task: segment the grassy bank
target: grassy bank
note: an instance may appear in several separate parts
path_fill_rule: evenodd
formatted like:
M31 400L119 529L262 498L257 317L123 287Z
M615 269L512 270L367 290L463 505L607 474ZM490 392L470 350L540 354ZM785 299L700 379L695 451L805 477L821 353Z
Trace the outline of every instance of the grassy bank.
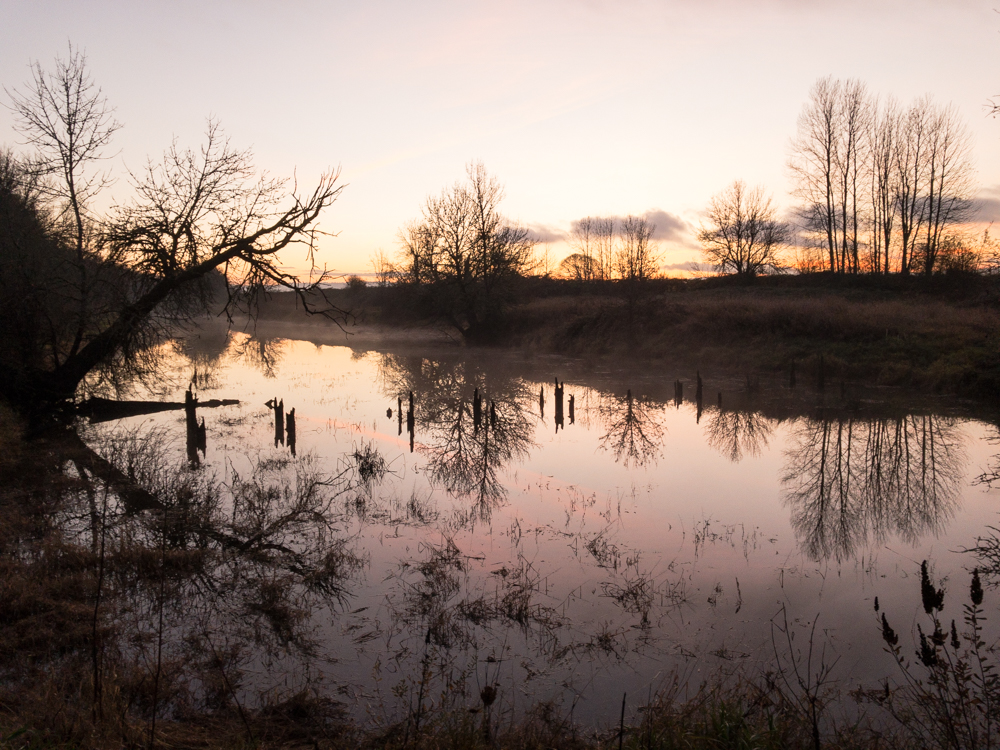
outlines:
M818 276L761 278L742 284L729 279L661 280L651 283L640 298L626 301L614 286L587 286L550 279L525 279L496 334L493 345L587 357L662 362L733 374L770 373L787 377L794 363L800 383L816 382L821 378L904 386L995 401L1000 391L1000 284L996 279L970 276L945 276L928 278L849 278ZM371 288L335 291L336 303L354 313L353 321L392 327L434 327L434 318L414 290ZM276 298L264 312L265 319L289 320L298 315L289 300Z

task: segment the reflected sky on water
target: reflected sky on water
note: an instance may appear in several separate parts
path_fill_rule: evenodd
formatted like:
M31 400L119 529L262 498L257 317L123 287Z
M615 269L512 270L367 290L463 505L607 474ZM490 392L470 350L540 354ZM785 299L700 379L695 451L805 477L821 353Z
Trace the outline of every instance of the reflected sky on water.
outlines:
M842 679L851 684L874 682L894 669L878 635L873 598L900 623L911 622L920 606L917 570L925 557L958 591L975 561L962 551L995 523L1000 492L972 483L991 463L996 427L936 404L896 405L893 394L813 391L705 375L704 402L695 404L695 373L596 369L587 362L460 350L383 352L238 336L179 345L173 361L179 383L194 380L200 398L240 398L241 405L199 410L206 431L202 473L249 472L262 461L290 458L288 446L276 442L272 398L295 410L297 459L333 476L352 464L348 457L376 449L389 473L337 497L328 521L361 567L344 586L337 605L313 612L314 660L288 658L280 664L284 681L313 681L317 672L359 711L397 713L411 700L422 673L439 687L476 696L484 681L501 685L501 698L512 707L551 697L609 717L623 690L637 697L675 671L688 679L772 660L771 621L783 606L805 637L815 617ZM183 458L184 416L170 412L101 427L103 434L144 422L178 434L178 459ZM946 598L945 618L960 616L961 599ZM273 660L257 678L274 681ZM674 399L677 379L685 386L682 400Z

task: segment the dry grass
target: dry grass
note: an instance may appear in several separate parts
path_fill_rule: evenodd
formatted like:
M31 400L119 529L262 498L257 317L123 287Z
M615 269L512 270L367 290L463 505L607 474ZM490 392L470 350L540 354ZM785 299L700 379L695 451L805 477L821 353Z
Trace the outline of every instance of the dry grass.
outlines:
M803 383L815 376L822 355L827 377L924 388L991 398L1000 382L1000 313L994 306L951 301L940 296L909 294L868 295L817 289L764 289L736 287L665 293L647 300L631 318L623 302L610 297L549 297L523 304L512 315L509 340L516 345L577 355L625 356L638 360L665 360L694 367L734 371L785 371L795 362Z

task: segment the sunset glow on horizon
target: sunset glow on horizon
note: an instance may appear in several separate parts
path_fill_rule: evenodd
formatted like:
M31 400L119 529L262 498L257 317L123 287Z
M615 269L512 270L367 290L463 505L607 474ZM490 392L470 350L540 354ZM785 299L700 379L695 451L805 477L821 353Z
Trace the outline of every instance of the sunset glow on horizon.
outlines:
M25 87L33 60L46 68L72 44L86 53L91 73L124 126L116 136L106 165L117 181L103 202L127 197L130 173L161 154L175 136L181 146L198 147L208 116L217 118L236 147L253 147L257 167L309 190L323 170L340 167L344 191L320 225L337 236L323 239L317 261L342 273L367 273L372 252L396 253L400 227L419 216L423 201L464 177L466 164L479 160L506 186L505 214L531 229L554 264L573 251L567 241L573 222L585 216L644 215L656 224L665 272L677 275L701 259L695 236L710 198L736 179L764 186L785 213L795 205L787 162L797 120L816 80L826 76L864 81L872 93L907 104L921 95L955 105L971 132L984 225L1000 217L1000 121L988 116L988 103L999 91L1000 16L990 2L842 2L817 4L785 0L749 4L723 0L702 3L570 1L504 4L259 2L246 3L16 3L6 12L7 35L0 53L3 86L10 92ZM0 108L0 142L21 149L10 108ZM286 254L286 267L301 268L305 257Z

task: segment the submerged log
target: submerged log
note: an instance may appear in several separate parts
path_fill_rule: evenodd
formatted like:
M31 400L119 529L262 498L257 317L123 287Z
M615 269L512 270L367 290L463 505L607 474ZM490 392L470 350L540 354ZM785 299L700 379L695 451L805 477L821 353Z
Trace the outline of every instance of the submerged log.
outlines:
M96 397L92 397L80 403L76 408L76 413L80 416L89 418L91 423L96 423L166 411L186 409L186 402L171 402L136 400L121 401ZM197 406L201 408L213 408L240 404L239 399L213 399L205 401L198 401Z

